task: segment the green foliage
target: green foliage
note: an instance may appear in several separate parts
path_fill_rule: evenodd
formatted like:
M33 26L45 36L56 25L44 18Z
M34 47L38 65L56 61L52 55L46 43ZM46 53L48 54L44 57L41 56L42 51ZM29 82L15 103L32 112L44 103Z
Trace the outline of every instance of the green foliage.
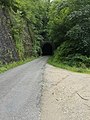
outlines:
M64 1L62 2L58 0L57 1L53 1L51 4L51 5L49 13L49 17L48 28L48 34L50 38L50 40L52 40L56 45L56 47L63 43L65 40L65 36L67 32L68 28L66 21L67 14L68 15L70 12L69 8L70 9L67 4L68 3Z
M77 67L78 68L84 68L82 69L86 68L90 68L90 57L85 56L87 55L82 55L80 51L81 51L81 48L83 50L82 46L80 49L79 45L80 46L78 42L78 41L73 42L75 41L66 41L59 47L58 47L54 54L54 56L52 58L52 62L55 63L61 64L62 63L66 65L68 65L72 67L73 66Z
M8 70L21 65L31 61L35 59L35 57L31 57L31 58L24 59L17 62L14 62L4 65L0 63L0 73L2 73Z
M48 63L56 67L57 67L69 70L75 72L85 73L90 74L90 68L86 68L83 64L82 67L71 66L66 63L66 64L61 62L57 62L53 61L53 57L51 57L48 61Z
M17 13L14 13L14 11L11 11L10 14L12 22L12 26L11 30L12 28L12 33L14 41L15 41L17 50L19 55L19 57L21 60L24 56L24 49L22 36L24 27L25 25L24 20L21 18L20 13L18 10Z
M90 67L90 32L89 34L90 28L90 2L89 0L83 1L85 0L62 0L64 1L58 0L54 0L51 5L49 15L50 18L48 24L48 33L50 37L51 40L53 40L56 46L57 47L58 47L53 57L52 61L55 63L55 62L59 63L61 62L65 64L67 64L71 66L82 67Z
M13 1L14 0L0 0L0 3L5 6L10 7L12 5Z
M8 11L10 15L11 23L10 23L11 25L12 35L16 45L17 51L19 55L19 58L22 59L25 57L30 57L31 54L29 53L31 48L33 52L31 53L34 54L36 57L37 55L37 54L40 50L40 45L43 40L47 40L48 39L47 34L47 24L49 17L48 19L48 14L50 1L46 0L0 0L0 4L3 6L1 7L8 10ZM10 8L8 9L6 8Z
M0 3L4 6L9 8L10 17L11 19L11 23L12 35L16 45L17 50L19 54L20 60L31 55L29 53L30 49L28 48L32 47L32 53L36 56L41 50L40 45L42 41L49 40L54 42L57 49L54 55L53 60L60 63L61 62L67 63L67 64L72 66L74 65L78 67L90 67L89 59L90 55L90 32L89 34L90 28L90 0L53 0L51 3L50 0L4 0L0 0Z
M30 33L30 35L33 47L32 46L33 50L32 50L34 55L36 56L37 54L40 50L40 45L41 41L46 40L47 38L47 32L46 28L48 20L48 3L49 5L48 1L39 0L35 1L37 0L32 1L34 0L16 0L17 5L16 3L18 9L16 13L16 15L19 11L19 16L17 16L17 21L16 19L17 23L19 20L20 27L17 28L20 28L16 30L18 31L21 28L22 28L25 23L23 23L22 19L27 22L29 31ZM24 41L22 40L18 40L18 42L20 41ZM19 18L18 20L18 17L21 17L21 19ZM20 49L21 53L24 53L21 51ZM19 37L22 39L24 38ZM23 51L23 46L22 49ZM16 32L18 33L20 32Z
M84 68L90 68L90 58L89 58L86 56L81 55L79 54L75 54L75 56L71 55L67 57L66 61L69 61L67 62L69 66L74 66Z
M51 36L51 38L57 45L57 46L61 45L64 41L71 40L75 41L74 42L78 41L82 46L78 46L78 47L82 47L84 52L83 54L81 49L81 52L79 48L78 48L81 53L81 54L90 55L90 33L89 35L90 27L90 1L88 0L84 1L78 0L79 1L75 0L71 1L72 0L61 1L57 0L59 1L52 2L52 4L50 10L50 15L49 13L50 19L48 24L49 32L49 36Z

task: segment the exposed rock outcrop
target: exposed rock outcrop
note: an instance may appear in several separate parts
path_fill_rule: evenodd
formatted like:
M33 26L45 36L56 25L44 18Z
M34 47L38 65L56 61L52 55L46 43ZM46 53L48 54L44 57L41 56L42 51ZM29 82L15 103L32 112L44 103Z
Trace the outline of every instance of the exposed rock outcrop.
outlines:
M13 41L12 35L10 29L10 18L7 11L0 6L0 62L6 64L4 63L8 63L12 61L17 61L19 59L18 54L16 51L14 40Z
M18 17L13 14L14 13L9 14L10 12L9 10L0 6L0 62L4 64L14 61L18 61L20 59L27 58L25 57L30 57L32 54L32 39L33 41L31 30L30 32L30 27L27 21L21 18L19 18L22 22L23 20L23 25L22 23L18 23L20 24L20 27L19 27L17 22L15 18L16 17ZM14 20L14 24L13 22ZM12 15L14 16L11 16Z

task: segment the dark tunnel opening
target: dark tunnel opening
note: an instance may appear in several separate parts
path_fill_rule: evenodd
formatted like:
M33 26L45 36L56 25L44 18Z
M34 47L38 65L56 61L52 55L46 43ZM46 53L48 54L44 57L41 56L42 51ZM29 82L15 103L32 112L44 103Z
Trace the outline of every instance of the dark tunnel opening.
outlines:
M52 55L53 53L53 48L51 43L45 43L42 47L42 54L43 56L48 55Z

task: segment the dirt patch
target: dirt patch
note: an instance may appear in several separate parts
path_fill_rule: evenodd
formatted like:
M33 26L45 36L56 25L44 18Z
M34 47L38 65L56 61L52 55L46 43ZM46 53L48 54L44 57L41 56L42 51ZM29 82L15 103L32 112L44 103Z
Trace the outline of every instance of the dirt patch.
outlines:
M84 74L76 73L61 69L57 68L47 64L46 67L44 77L43 91L41 105L41 120L90 120L90 75Z

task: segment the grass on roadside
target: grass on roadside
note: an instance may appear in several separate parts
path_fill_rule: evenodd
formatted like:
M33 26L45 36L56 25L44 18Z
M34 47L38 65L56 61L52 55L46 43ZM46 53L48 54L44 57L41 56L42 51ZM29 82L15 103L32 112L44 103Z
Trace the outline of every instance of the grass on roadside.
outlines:
M83 68L74 66L72 67L66 64L55 62L51 59L53 58L49 58L48 63L56 67L62 68L68 70L75 72L84 73L90 74L90 69L88 68Z
M26 63L31 61L35 59L35 57L30 57L32 58L26 58L28 59L17 61L19 62L13 62L6 65L1 65L0 68L0 73L2 73L8 70L18 66Z

